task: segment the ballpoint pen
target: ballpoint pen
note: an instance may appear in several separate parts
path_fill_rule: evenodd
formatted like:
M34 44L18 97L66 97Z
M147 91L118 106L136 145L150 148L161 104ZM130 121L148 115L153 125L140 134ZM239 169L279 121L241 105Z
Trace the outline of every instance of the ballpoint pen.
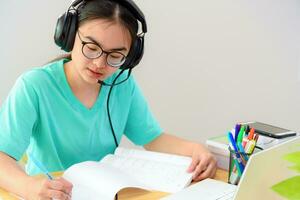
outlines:
M231 132L228 132L227 136L228 136L229 143L230 147L234 153L235 156L233 156L235 164L237 168L239 175L241 175L244 169L240 155L238 152L238 149L234 140Z
M50 174L49 172L44 165L35 158L32 154L28 154L28 155L31 160L36 166L37 167L46 175L47 175L47 177L51 180L53 180L53 178Z
M238 138L238 137L241 125L240 124L236 124L235 128L235 132L234 130L235 133L234 138L236 143Z
M243 145L239 143L238 145L239 151L240 151L243 158L244 158L245 162L248 161L248 156L245 151L243 146L241 146Z
M28 156L31 160L36 166L37 167L47 176L49 180L53 180L54 179L50 174L46 167L38 160L31 154L28 154ZM66 194L69 196L70 200L71 198L70 194ZM117 193L116 196L117 198ZM55 200L54 198L53 200Z
M241 143L242 143L243 138L244 136L245 126L241 125L240 131L239 132L238 137L236 141L236 144Z

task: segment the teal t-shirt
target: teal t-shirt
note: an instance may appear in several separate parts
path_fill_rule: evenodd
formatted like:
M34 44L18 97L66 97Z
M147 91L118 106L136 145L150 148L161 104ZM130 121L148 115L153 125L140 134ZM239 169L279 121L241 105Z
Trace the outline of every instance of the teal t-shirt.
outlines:
M103 86L93 107L89 109L82 104L74 95L66 79L64 71L63 64L68 60L60 60L39 68L32 69L19 77L10 93L0 109L0 150L19 160L26 151L31 154L48 168L49 171L62 171L76 163L89 160L100 160L106 155L114 152L115 148L114 140L108 119L106 103L109 89L111 87ZM152 114L145 99L140 90L132 75L127 81L113 88L110 99L110 111L114 129L119 143L124 133L133 143L139 145L144 145L150 142L161 134L162 130ZM31 175L39 173L43 173L31 162L30 157L26 166L27 173ZM110 83L116 75L116 73L105 81ZM120 80L124 79L127 75L121 75Z

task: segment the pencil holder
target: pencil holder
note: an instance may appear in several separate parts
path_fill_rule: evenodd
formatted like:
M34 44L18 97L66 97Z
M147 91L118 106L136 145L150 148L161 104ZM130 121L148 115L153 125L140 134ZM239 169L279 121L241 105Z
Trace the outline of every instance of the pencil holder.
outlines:
M251 156L251 153L247 153L233 150L229 147L230 156L229 159L229 170L228 179L228 183L236 185L238 184L241 177L243 173L250 156Z

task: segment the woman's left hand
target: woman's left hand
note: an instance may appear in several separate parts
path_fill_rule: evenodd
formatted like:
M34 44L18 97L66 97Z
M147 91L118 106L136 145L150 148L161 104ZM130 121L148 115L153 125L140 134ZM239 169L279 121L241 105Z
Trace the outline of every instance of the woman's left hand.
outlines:
M206 148L199 144L196 144L193 150L192 157L192 161L187 171L190 173L194 172L193 175L193 179L194 181L198 181L202 180L206 178L213 178L216 172L217 168L217 163L215 158Z

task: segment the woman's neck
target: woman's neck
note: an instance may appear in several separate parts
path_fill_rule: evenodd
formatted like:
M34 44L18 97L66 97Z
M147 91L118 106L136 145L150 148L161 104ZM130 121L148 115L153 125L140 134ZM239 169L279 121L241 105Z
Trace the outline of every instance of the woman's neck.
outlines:
M64 69L67 81L73 93L86 107L90 108L93 106L96 101L100 91L100 87L101 87L98 83L96 84L92 84L88 83L84 80L83 79L75 69L73 65L72 66L72 61L71 61L64 64Z

